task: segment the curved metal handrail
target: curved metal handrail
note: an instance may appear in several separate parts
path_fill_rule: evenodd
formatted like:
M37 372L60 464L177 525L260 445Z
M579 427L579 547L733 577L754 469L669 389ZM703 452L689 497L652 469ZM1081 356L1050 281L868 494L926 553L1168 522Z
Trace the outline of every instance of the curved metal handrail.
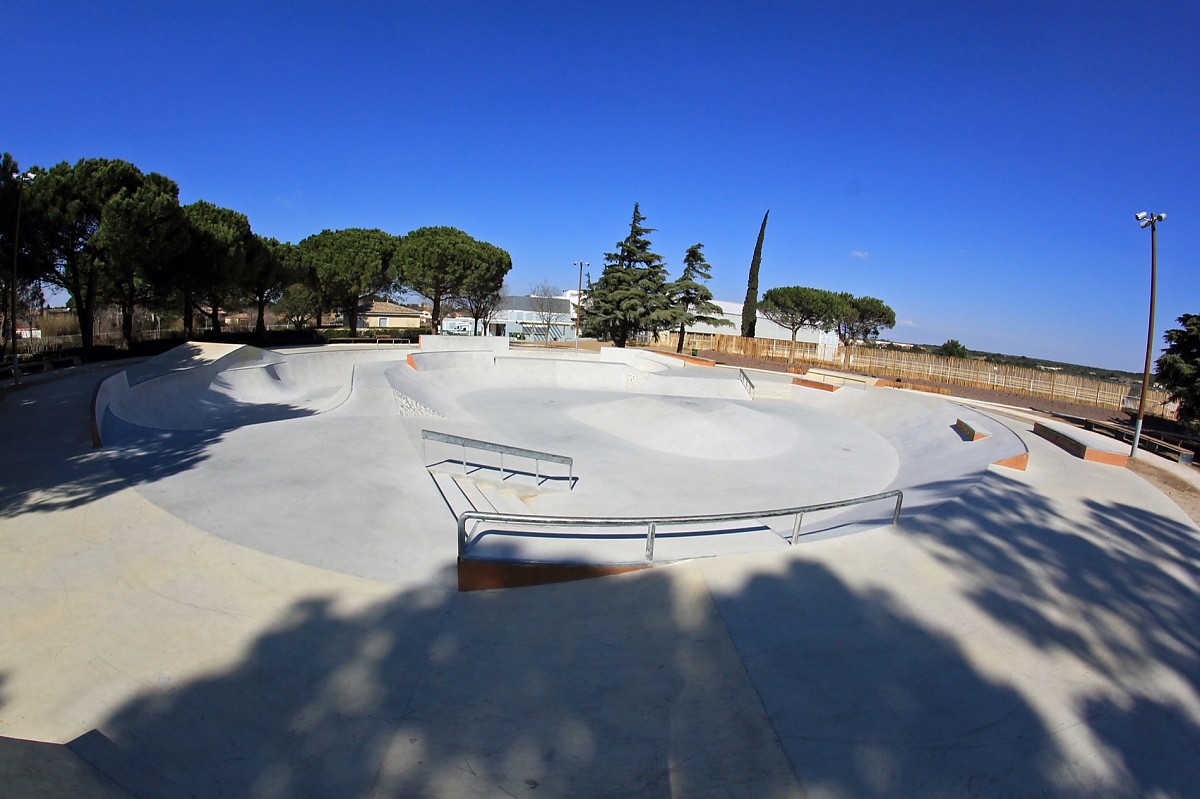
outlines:
M896 502L892 517L892 525L898 524L904 494L899 488L880 493L831 502L763 511L684 516L628 517L587 517L522 514L476 511L467 511L459 515L457 525L459 558L465 557L470 537L466 526L471 520L516 523L540 526L575 527L603 527L646 526L646 560L652 562L656 529L661 524L691 524L771 518L783 516L795 516L790 544L797 544L801 524L805 513L841 508L895 497ZM564 533L564 537L569 537L571 533Z

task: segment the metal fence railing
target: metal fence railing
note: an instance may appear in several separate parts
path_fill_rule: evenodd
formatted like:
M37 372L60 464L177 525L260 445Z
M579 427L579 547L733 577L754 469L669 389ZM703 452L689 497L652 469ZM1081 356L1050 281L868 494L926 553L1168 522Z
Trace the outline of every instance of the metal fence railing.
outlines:
M629 517L582 517L514 514L479 511L467 511L459 515L457 527L459 557L469 557L468 546L472 538L466 527L470 521L515 524L545 528L589 528L594 531L601 528L646 527L645 561L653 562L656 532L661 525L706 524L755 520L793 516L792 532L788 542L793 545L797 543L805 514L827 510L832 510L895 497L891 525L898 524L904 494L899 488L875 494L825 503L762 511L686 516ZM711 535L712 531L706 530L693 535ZM572 533L562 533L561 537L571 537ZM593 531L588 537L597 537Z

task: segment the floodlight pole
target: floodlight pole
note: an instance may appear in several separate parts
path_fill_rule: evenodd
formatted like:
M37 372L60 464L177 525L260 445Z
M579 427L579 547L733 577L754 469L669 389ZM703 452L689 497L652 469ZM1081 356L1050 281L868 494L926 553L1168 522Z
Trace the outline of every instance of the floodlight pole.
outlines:
M12 380L14 385L19 384L20 380L20 368L17 347L17 301L18 297L17 288L20 219L23 195L23 188L26 182L33 180L33 173L28 173L23 175L18 173L12 176L18 182L16 217L14 230L12 270L10 286L10 323L12 354Z
M579 261L574 264L579 267L579 276L578 289L576 301L575 328L576 338L575 347L578 351L580 347L580 324L582 309L582 284L584 267L589 265L589 262Z
M1142 228L1149 227L1151 231L1151 272L1148 332L1144 371L1130 457L1136 459L1139 445L1145 412L1146 397L1148 392L1154 339L1154 327L1156 288L1156 224L1165 219L1165 214L1148 214L1143 212L1135 216Z

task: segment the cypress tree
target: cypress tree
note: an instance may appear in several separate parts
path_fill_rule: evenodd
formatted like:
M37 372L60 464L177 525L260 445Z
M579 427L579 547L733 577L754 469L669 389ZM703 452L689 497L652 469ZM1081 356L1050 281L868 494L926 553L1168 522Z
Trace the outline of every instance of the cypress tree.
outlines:
M750 267L746 297L743 307L741 326L741 336L749 338L754 338L757 309L757 297L762 248L769 212L769 208L763 219L756 243Z

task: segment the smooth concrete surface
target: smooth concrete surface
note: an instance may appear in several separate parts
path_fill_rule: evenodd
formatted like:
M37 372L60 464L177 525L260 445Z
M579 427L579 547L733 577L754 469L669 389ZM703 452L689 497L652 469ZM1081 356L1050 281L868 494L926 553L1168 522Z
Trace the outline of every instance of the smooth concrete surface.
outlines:
M1011 428L1031 454L1028 472L986 466L976 478L941 470L928 477L929 502L900 523L772 551L725 555L578 583L459 595L420 521L391 447L404 447L408 421L434 410L425 402L400 403L383 363L353 368L354 391L333 411L195 435L129 441L129 453L90 449L88 406L99 372L28 384L0 400L0 434L15 456L0 461L0 736L66 744L133 796L783 796L1190 797L1200 792L1200 532L1176 506L1131 472L1080 461L1031 434L1029 424L993 415L988 431ZM324 501L328 554L366 534L355 480L369 481L396 543L392 560L427 560L393 579L373 579L271 552L268 534L253 547L236 542L221 507L246 483L257 483L262 496L287 495L252 520L283 539ZM485 398L429 392L441 415L490 427ZM667 472L660 484L663 494L741 494L741 482L686 484L686 473ZM23 743L0 742L0 786L19 766L28 779L37 771ZM881 437L889 412L865 402L837 417ZM943 421L934 404L891 411L899 430ZM175 480L198 496L180 514L154 492ZM963 442L950 427L965 409L950 403L944 430L964 449L992 441Z

